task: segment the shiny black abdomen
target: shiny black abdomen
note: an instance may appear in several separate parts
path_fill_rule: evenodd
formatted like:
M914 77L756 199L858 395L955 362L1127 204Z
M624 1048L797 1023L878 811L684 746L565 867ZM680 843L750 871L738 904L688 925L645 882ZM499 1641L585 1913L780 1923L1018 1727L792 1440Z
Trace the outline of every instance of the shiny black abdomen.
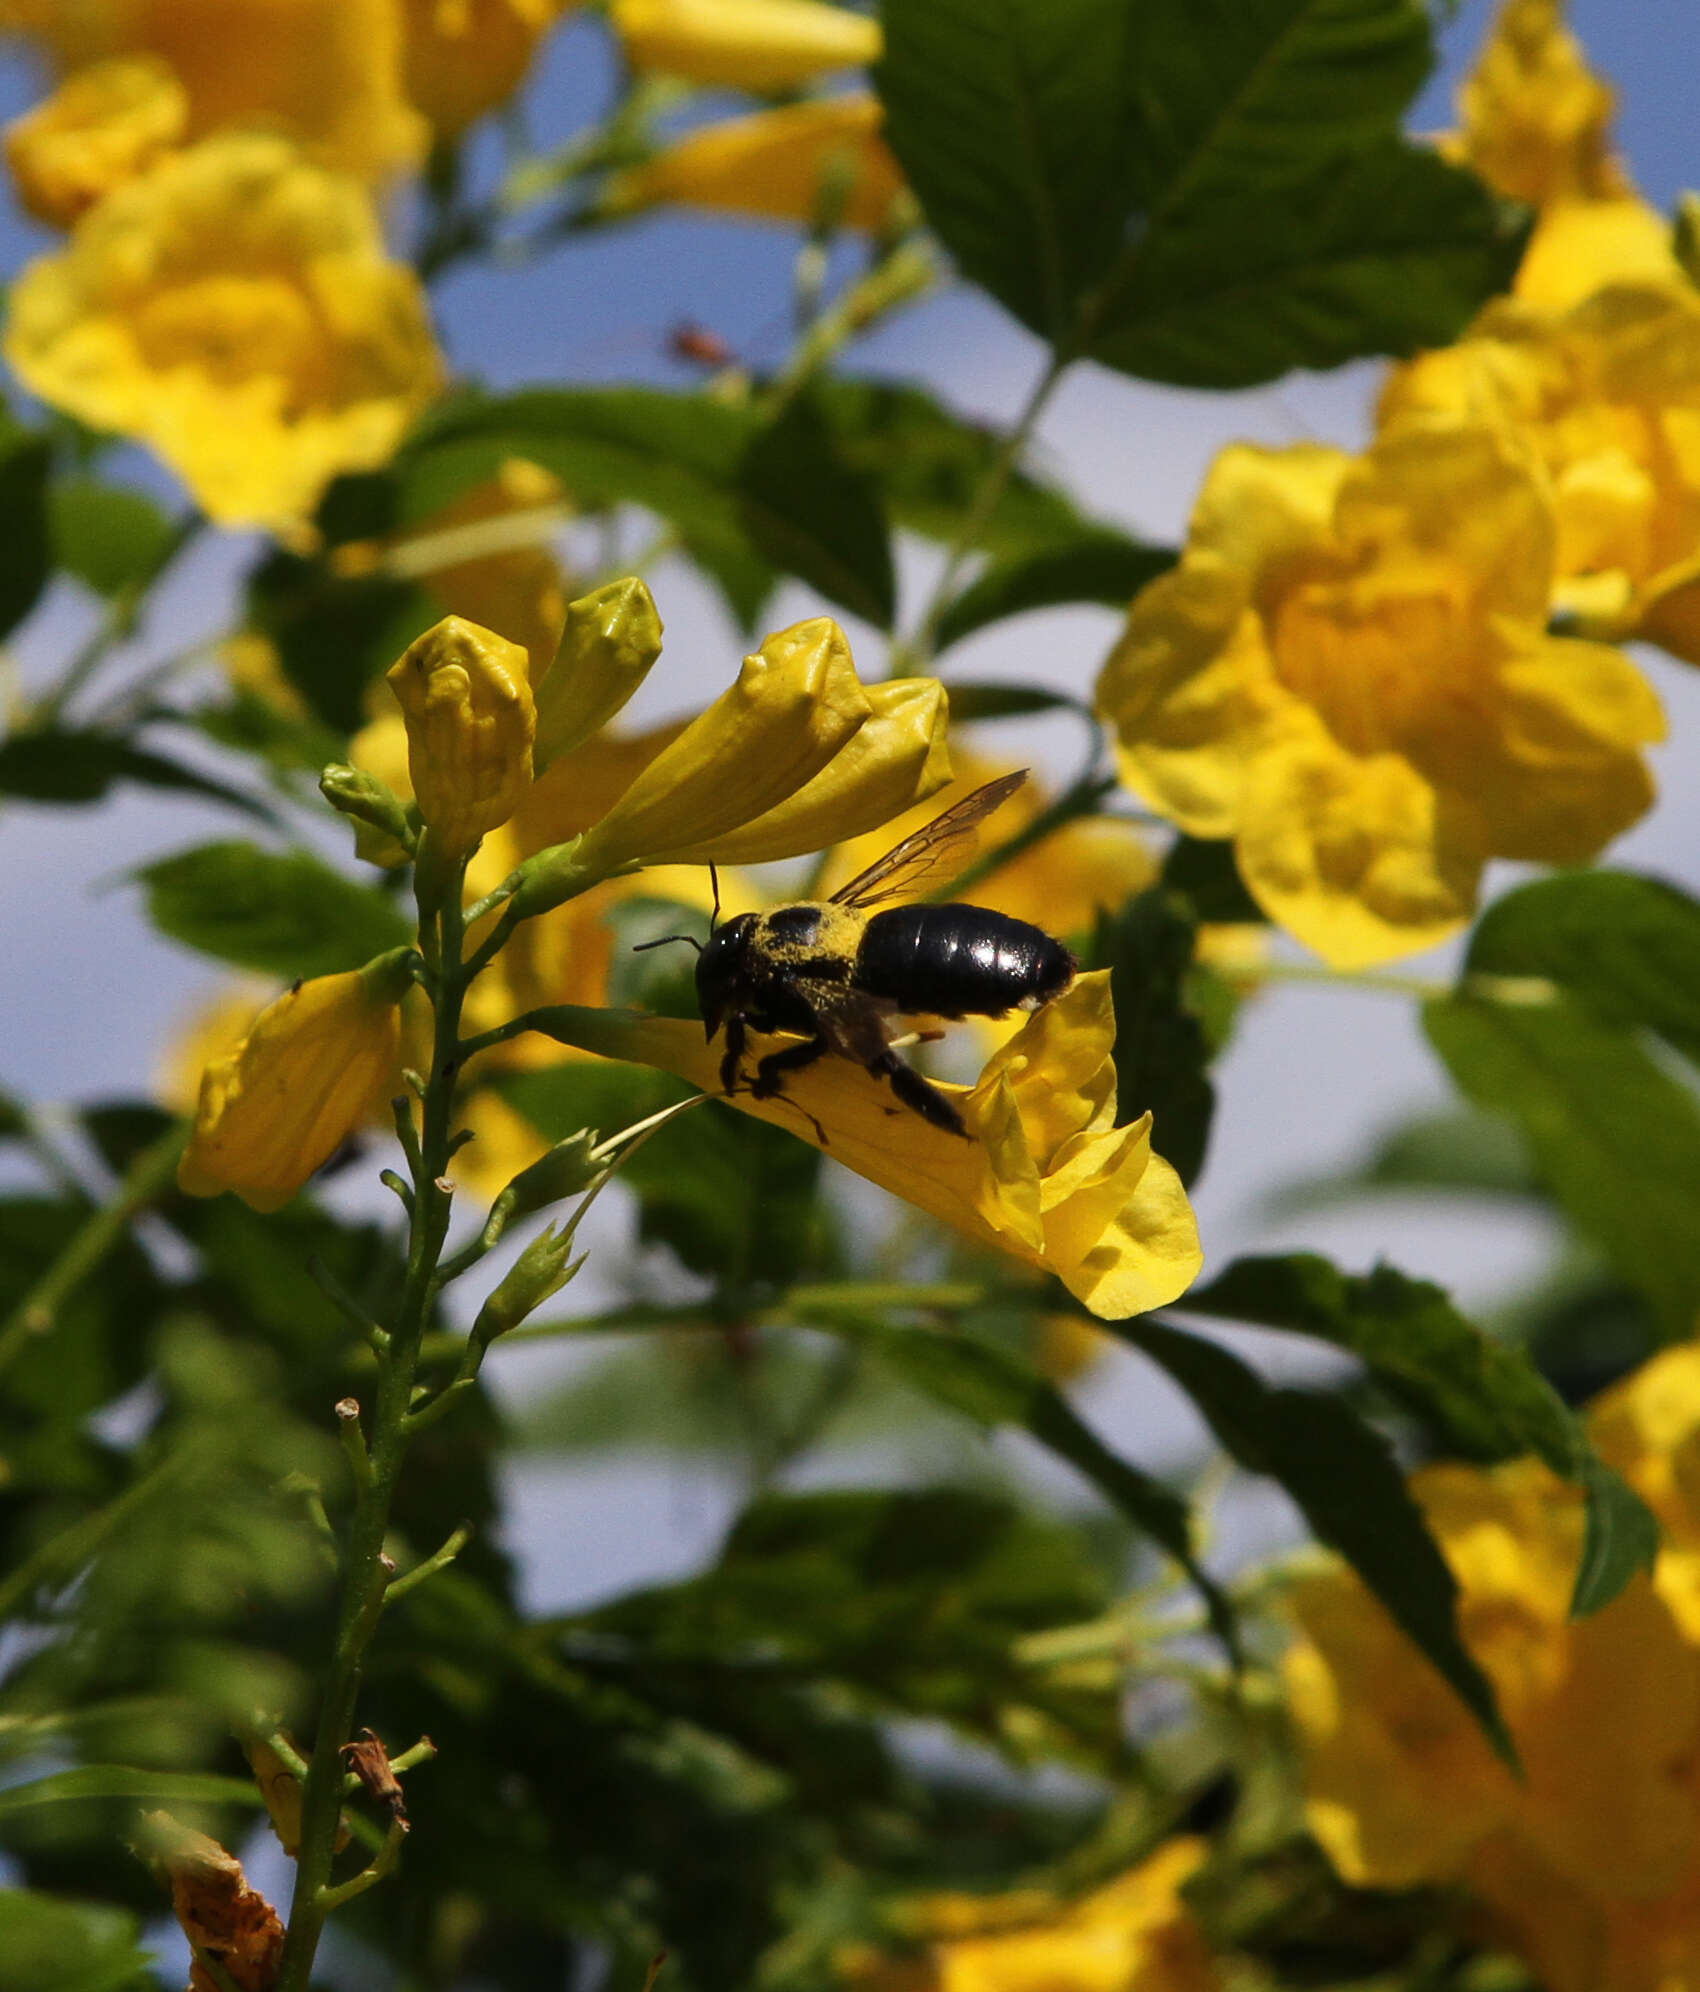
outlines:
M904 1010L950 1017L997 1014L1021 1004L1038 1004L1063 991L1074 976L1076 965L1071 952L1042 930L1007 915L966 904L913 904L884 910L869 917L857 954L853 985Z

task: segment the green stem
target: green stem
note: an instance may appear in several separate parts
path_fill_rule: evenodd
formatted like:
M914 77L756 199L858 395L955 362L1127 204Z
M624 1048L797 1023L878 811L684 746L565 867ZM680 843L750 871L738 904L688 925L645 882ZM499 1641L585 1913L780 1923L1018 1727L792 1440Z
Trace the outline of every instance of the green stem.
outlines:
M382 1552L408 1437L406 1427L421 1339L436 1290L438 1266L449 1225L451 1192L444 1176L452 1149L452 1115L462 1006L469 977L463 963L462 866L457 866L434 922L440 931L432 1061L425 1087L405 1286L388 1342L379 1352L377 1395L343 1558L343 1586L332 1656L305 1785L296 1882L275 1992L307 1992L325 1916L346 1896L330 1880L343 1792L342 1748L350 1739L365 1655L381 1615L393 1569Z
M980 485L956 535L948 547L943 566L912 637L893 646L892 676L916 675L933 660L939 623L956 589L964 566L976 551L1050 397L1066 369L1069 361L1054 352L1017 418L982 477Z
M187 1126L179 1122L134 1158L113 1197L89 1217L52 1263L0 1323L0 1374L35 1340L53 1331L60 1310L75 1289L122 1241L133 1218L155 1200L170 1182L187 1137Z

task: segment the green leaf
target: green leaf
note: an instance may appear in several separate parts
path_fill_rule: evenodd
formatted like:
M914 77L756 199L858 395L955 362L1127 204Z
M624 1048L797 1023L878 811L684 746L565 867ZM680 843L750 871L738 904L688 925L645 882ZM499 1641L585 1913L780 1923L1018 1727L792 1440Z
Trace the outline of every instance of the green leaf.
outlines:
M639 1237L668 1245L684 1266L735 1292L769 1287L830 1269L831 1217L816 1197L821 1155L780 1128L744 1115L700 1111L684 1115L650 1139L622 1168L621 1178L639 1197Z
M413 926L391 901L372 889L350 881L304 850L271 853L247 842L229 841L198 846L140 868L132 875L145 886L148 916L158 929L189 948L237 966L289 979L326 975L360 967L376 956L412 940Z
M1475 1106L1511 1117L1526 1139L1536 1171L1579 1232L1595 1240L1624 1280L1646 1296L1670 1337L1689 1335L1700 1303L1700 1204L1693 1191L1700 1178L1700 1113L1692 1091L1661 1068L1632 1033L1599 1020L1572 1000L1525 1004L1478 1001L1465 994L1425 1005L1424 1029L1458 1085Z
M105 1764L84 1765L50 1774L40 1779L0 1789L0 1820L45 1807L80 1801L118 1799L156 1806L179 1804L260 1806L262 1797L252 1781L210 1774Z
M1126 1124L1148 1110L1153 1113L1153 1144L1190 1185L1203 1166L1215 1101L1214 1089L1207 1074L1212 1049L1201 1023L1188 1004L1188 986L1197 928L1182 902L1159 887L1133 897L1117 914L1100 913L1088 960L1093 968L1109 967L1117 1033L1113 1052L1117 1079L1117 1124Z
M551 1066L502 1074L492 1088L551 1142L560 1141L587 1128L608 1136L690 1095L691 1087L653 1068L611 1062L568 1059Z
M580 1623L595 1652L612 1640L630 1642L651 1665L766 1673L779 1681L803 1672L819 1693L846 1690L886 1711L944 1720L994 1741L1017 1740L1032 1716L1108 1758L1121 1750L1115 1692L1108 1678L1080 1687L1020 1661L1015 1648L1021 1637L1095 1617L1111 1605L1110 1589L1088 1564L1078 1532L1028 1515L1004 1499L953 1487L891 1491L856 1490L764 1495L742 1513L716 1566L700 1578L622 1599Z
M774 582L774 569L754 537L765 531L785 540L793 556L817 557L823 570L834 563L833 549L816 538L819 518L800 524L788 517L784 498L758 475L749 490L743 482L746 462L763 437L763 421L754 409L734 407L702 394L671 394L647 388L536 389L499 397L467 394L450 401L420 428L392 466L394 527L415 524L498 470L504 459L519 454L556 473L586 510L635 503L672 525L686 551L714 577L742 625L754 621Z
M867 1317L834 1317L822 1313L812 1324L866 1345L909 1385L983 1428L1013 1426L1023 1430L1076 1469L1135 1526L1182 1566L1204 1599L1214 1631L1231 1655L1238 1652L1232 1606L1196 1560L1186 1499L1115 1454L1082 1421L1054 1386L1012 1353L985 1342Z
M1266 924L1268 919L1246 888L1238 870L1232 840L1205 840L1182 834L1169 849L1162 868L1161 881L1166 888L1184 894L1200 923L1234 924Z
M1585 1462L1583 1483L1587 1499L1584 1542L1570 1607L1573 1617L1589 1615L1610 1603L1637 1572L1652 1569L1660 1548L1659 1523L1636 1492L1616 1471L1593 1455Z
M937 648L942 650L984 627L1021 613L1075 603L1093 603L1123 608L1148 581L1173 566L1174 551L1148 545L1103 528L1088 528L1076 540L992 563L947 606L936 627Z
M882 11L886 53L875 74L886 112L886 134L932 224L965 274L1060 350L1077 346L1083 299L1104 280L1129 208L1130 109L1124 91L1128 7L1119 0L888 0Z
M365 691L442 612L420 586L382 574L338 575L323 559L276 551L258 565L248 580L248 613L254 628L275 644L284 673L318 719L345 738L366 723Z
M0 1893L0 1959L4 1960L3 1982L7 1992L145 1992L157 1983L151 1970L152 1954L139 1945L139 1919L128 1911L100 1903L79 1901L11 1887Z
M1582 1426L1522 1350L1492 1341L1456 1310L1441 1289L1381 1265L1364 1277L1348 1276L1320 1256L1298 1254L1239 1259L1211 1284L1186 1295L1184 1310L1309 1336L1357 1355L1377 1380L1449 1450L1485 1463L1533 1452L1558 1476L1585 1489L1588 1506L1588 1539L1572 1605L1578 1614L1608 1602L1638 1570L1650 1569L1658 1548L1657 1523L1636 1495L1593 1455Z
M737 474L752 544L775 568L808 581L830 599L883 629L890 629L896 608L896 581L889 531L874 481L844 461L827 424L811 398L799 395L747 446Z
M1074 698L1039 685L1010 685L987 682L952 682L949 692L952 721L990 721L1062 710L1082 711L1081 703Z
M887 0L885 59L878 72L890 139L933 225L964 271L1069 360L1085 356L1145 377L1196 385L1236 386L1373 352L1402 353L1449 339L1512 274L1522 247L1522 222L1470 175L1397 138L1398 115L1428 69L1428 19L1416 0L1253 0L1199 10L1176 0Z
M79 804L99 800L116 782L129 781L141 786L205 796L268 822L274 814L263 801L178 763L150 749L137 747L121 737L92 731L78 732L54 728L15 733L0 743L0 792L28 801L47 804Z
M0 518L5 519L5 533L0 545L0 638L10 633L33 608L49 577L52 563L47 507L51 447L46 436L23 429L6 416L0 415Z
M57 479L48 492L48 516L56 563L98 594L110 598L154 575L177 531L166 513L145 494L86 475Z
M1324 369L1370 353L1400 356L1453 340L1485 301L1511 284L1526 238L1525 216L1497 199L1472 175L1421 146L1390 142L1344 160L1323 158L1302 183L1223 187L1194 197L1131 255L1106 289L1088 351L1098 362L1137 376L1186 386L1220 388L1250 386L1298 367Z
M1135 193L1143 207L1174 206L1198 185L1248 187L1292 172L1321 153L1349 153L1395 131L1407 104L1428 73L1432 57L1428 11L1416 0L1207 0L1202 8L1196 0L1107 0L1128 19L1128 74L1140 135Z
M977 502L1005 442L1000 431L962 418L916 387L838 377L815 383L814 403L831 428L842 460L874 481L892 525L945 544L954 542L966 511ZM1007 478L979 536L978 546L995 561L1071 542L1090 527L1068 496L1017 469Z
M1700 1060L1700 903L1674 886L1647 877L1609 870L1580 870L1553 875L1511 891L1484 911L1471 936L1465 973L1542 977L1557 983L1601 1019L1652 1029L1692 1059Z
M1272 1201L1276 1209L1290 1211L1349 1201L1380 1190L1418 1190L1459 1191L1524 1198L1540 1195L1530 1168L1527 1147L1516 1127L1506 1118L1461 1109L1416 1117L1389 1131L1379 1140L1363 1163L1340 1173L1300 1180L1281 1189Z
M1225 1451L1246 1470L1273 1478L1293 1500L1319 1540L1339 1552L1475 1716L1495 1749L1511 1763L1516 1759L1489 1681L1463 1644L1457 1624L1457 1585L1410 1492L1386 1440L1337 1396L1268 1385L1227 1348L1144 1317L1101 1325L1149 1355L1188 1393Z

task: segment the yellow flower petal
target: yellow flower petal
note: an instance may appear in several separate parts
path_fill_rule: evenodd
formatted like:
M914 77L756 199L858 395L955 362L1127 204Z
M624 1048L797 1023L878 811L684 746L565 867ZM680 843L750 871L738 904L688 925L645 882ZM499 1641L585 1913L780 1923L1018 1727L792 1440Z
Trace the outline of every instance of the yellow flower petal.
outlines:
M1458 93L1462 129L1453 150L1500 191L1537 206L1562 198L1601 200L1628 192L1627 176L1611 149L1610 130L1616 92L1588 68L1582 47L1565 26L1563 0L1506 0L1475 66Z
M403 75L407 95L442 136L453 137L510 98L523 82L542 40L574 0L402 0L405 36Z
M1504 664L1499 674L1498 749L1482 767L1480 784L1454 759L1448 781L1479 809L1491 850L1504 857L1563 864L1583 862L1641 817L1654 801L1654 783L1639 749L1664 738L1664 716L1654 692L1624 654L1605 645L1546 638Z
M728 840L811 782L871 717L872 707L857 676L844 633L831 619L819 618L777 633L745 659L737 682L655 757L601 820L587 833L580 861L609 871L630 862L711 862L727 854Z
M232 1190L258 1211L280 1208L367 1118L375 1101L394 1081L400 1034L400 999L410 979L404 949L359 970L297 984L264 1009L234 1051L206 1067L192 1135L178 1168L178 1185L190 1195L207 1196Z
M1341 1569L1298 1584L1291 1597L1303 1635L1286 1660L1289 1695L1306 1759L1309 1820L1345 1877L1359 1885L1390 1887L1465 1882L1484 1903L1499 1934L1556 1987L1631 1987L1672 1981L1605 1971L1604 1952L1628 1956L1630 1931L1659 1931L1661 1944L1700 1900L1700 1798L1689 1771L1700 1736L1700 1657L1654 1587L1639 1577L1606 1609L1580 1622L1569 1618L1569 1596L1584 1531L1580 1495L1527 1459L1488 1471L1456 1465L1424 1469L1410 1483L1458 1581L1460 1633L1493 1682L1526 1774L1519 1780L1492 1756L1473 1721L1355 1579ZM1633 1383L1605 1418L1607 1434L1635 1424ZM1681 1415L1638 1429L1634 1443L1670 1444ZM1671 1372L1676 1397L1694 1401L1694 1377Z
M1225 452L1210 474L1181 563L1139 595L1097 689L1127 785L1194 834L1233 838L1243 879L1265 910L1339 967L1365 967L1436 943L1469 917L1488 856L1586 859L1645 810L1653 792L1639 749L1660 734L1656 703L1630 662L1617 653L1546 638L1561 537L1553 487L1505 410L1469 420L1469 411L1500 393L1538 407L1551 379L1524 315L1499 320L1468 362L1417 363L1389 397L1384 433L1361 459L1318 450ZM1572 539L1583 523L1573 498Z
M1338 969L1374 966L1435 944L1460 928L1473 909L1485 856L1484 834L1469 811L1443 807L1442 797L1402 757L1389 752L1361 758L1338 747L1312 715L1297 710L1269 734L1246 784L1236 855L1245 885L1266 913Z
M188 126L188 97L171 68L157 58L139 56L98 62L71 75L54 94L5 129L5 153L23 209L51 226L68 229L98 199L132 178L182 142Z
M409 774L421 815L440 852L454 859L467 854L484 835L509 821L531 783L535 718L525 649L490 631L451 615L416 640L386 674L407 727Z
M191 139L238 124L262 124L298 140L318 162L374 178L416 163L424 150L425 128L401 96L401 25L394 0L68 0L7 0L5 25L44 44L67 69L110 56L152 54L170 64L189 94Z
M846 227L876 228L883 224L904 184L899 167L881 135L882 112L871 96L817 98L706 127L681 139L644 164L617 175L607 198L612 212L676 203L793 222L812 223L826 206Z
M846 1059L830 1057L787 1077L784 1097L758 1100L739 1092L730 1104L815 1141L810 1115L824 1127L831 1157L975 1239L1056 1275L1084 1305L1108 1318L1165 1304L1186 1290L1202 1266L1195 1219L1172 1169L1149 1149L1149 1118L1115 1132L1082 1170L1068 1141L1055 1153L1059 1174L1046 1205L1048 1171L1038 1159L1056 1135L1058 1117L1047 1102L1033 1045L1065 1045L1076 1076L1061 1073L1065 1093L1089 1063L1097 1071L1114 1040L1105 972L1079 976L1073 988L1030 1019L973 1088L944 1087L971 1130L970 1140L949 1133L896 1106L887 1084ZM542 1013L537 1027L586 1051L659 1066L717 1094L721 1051L690 1021L564 1007ZM754 1036L747 1056L751 1061L789 1040ZM1078 1097L1096 1121L1091 1088Z
M89 210L64 251L29 264L11 292L5 354L29 390L91 425L149 443L179 472L209 515L222 524L295 525L310 512L333 475L382 463L439 384L439 364L419 287L411 272L387 260L370 202L357 183L311 165L284 140L261 133L230 133L169 157Z
M1672 251L1669 221L1639 198L1560 202L1543 212L1523 257L1513 289L1518 300L1545 311L1565 311L1605 286L1621 283L1682 281L1682 274Z
M792 91L827 71L876 62L883 46L879 26L874 20L816 0L613 0L611 18L632 68L684 77L696 83L763 92Z
M905 1920L935 1939L922 1956L885 1957L869 1951L849 1957L845 1976L853 1992L1215 1992L1220 1982L1207 1943L1180 1889L1206 1857L1205 1842L1191 1837L1169 1840L1135 1867L1070 1904L1035 1889L997 1896L934 1896L906 1905Z

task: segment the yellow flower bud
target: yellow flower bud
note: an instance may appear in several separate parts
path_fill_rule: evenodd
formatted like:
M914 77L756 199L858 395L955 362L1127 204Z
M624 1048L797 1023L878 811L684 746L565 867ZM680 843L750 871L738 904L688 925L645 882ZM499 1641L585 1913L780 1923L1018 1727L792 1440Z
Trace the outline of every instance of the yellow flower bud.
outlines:
M213 1196L230 1189L262 1213L281 1208L364 1120L393 1079L398 1055L401 998L411 981L413 951L403 948L378 958L362 969L296 984L264 1009L234 1051L208 1065L203 1077L192 1135L179 1166L178 1185L190 1195Z
M813 780L871 717L873 707L856 674L847 640L836 622L819 617L776 634L745 659L736 683L659 753L580 843L580 866L594 865L604 874L631 863L703 863L720 860L734 833L767 814ZM807 840L789 845L787 855L819 847Z
M137 174L183 141L188 125L188 93L169 66L154 56L138 55L93 63L69 76L51 96L6 128L4 146L21 207L47 225L67 229L104 194Z
M772 809L716 843L716 860L728 864L748 864L815 851L890 823L892 818L936 793L953 778L947 741L948 698L937 679L915 678L883 682L862 688L872 711L865 724L814 778Z
M668 202L810 224L827 204L844 227L880 228L904 185L900 167L881 135L882 111L874 98L856 95L811 99L695 130L645 163L613 176L606 205L614 214Z
M407 723L409 772L420 813L441 856L458 857L469 853L485 834L509 820L531 783L535 717L525 648L460 617L449 616L419 637L386 674Z
M329 804L354 823L356 855L386 868L404 863L414 849L415 833L401 800L379 778L348 764L332 763L321 772L319 790Z
M611 18L633 69L671 74L704 84L763 92L792 90L831 70L876 62L883 46L878 22L816 0L613 0Z
M663 627L650 592L641 580L627 576L567 605L565 626L557 653L536 689L537 731L533 762L538 773L554 759L587 741L624 707L660 655Z

